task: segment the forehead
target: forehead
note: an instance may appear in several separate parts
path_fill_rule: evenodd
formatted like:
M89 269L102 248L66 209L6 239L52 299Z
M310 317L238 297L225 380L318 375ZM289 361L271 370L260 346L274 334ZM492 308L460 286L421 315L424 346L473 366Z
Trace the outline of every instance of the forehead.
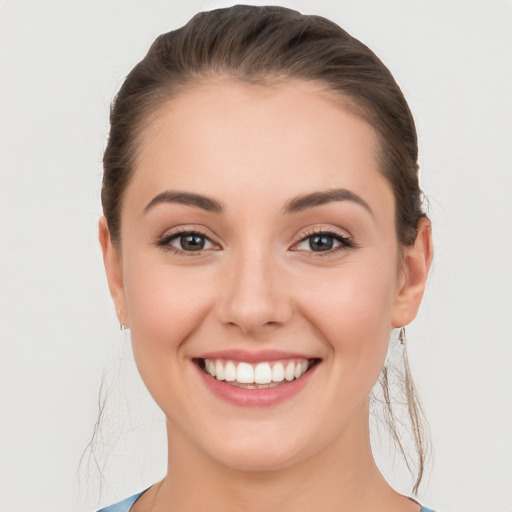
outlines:
M257 193L270 197L273 193L291 196L316 190L341 187L355 189L360 193L372 192L376 185L390 189L379 171L376 157L378 144L375 130L362 119L351 112L342 101L320 84L308 82L289 82L270 85L256 85L221 79L197 85L161 105L140 136L132 186L127 187L137 190L138 195L150 200L150 196L169 188L190 189L211 195L216 192L242 195L250 190L253 196Z

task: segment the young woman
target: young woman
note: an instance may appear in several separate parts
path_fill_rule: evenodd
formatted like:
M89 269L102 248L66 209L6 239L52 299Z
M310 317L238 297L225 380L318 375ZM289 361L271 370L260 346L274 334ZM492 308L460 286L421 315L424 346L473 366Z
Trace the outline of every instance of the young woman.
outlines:
M394 491L382 477L372 455L369 434L369 403L371 391L383 369L390 337L412 321L420 305L432 256L431 225L422 209L418 178L416 133L413 120L401 91L384 64L365 46L326 18L302 15L286 8L237 6L198 14L183 28L158 37L143 60L130 73L113 103L109 141L105 152L100 237L109 285L120 322L130 330L135 359L145 385L166 416L168 436L168 473L161 482L105 511L317 511L426 512L417 502ZM410 377L405 375L411 420L422 462L421 430Z

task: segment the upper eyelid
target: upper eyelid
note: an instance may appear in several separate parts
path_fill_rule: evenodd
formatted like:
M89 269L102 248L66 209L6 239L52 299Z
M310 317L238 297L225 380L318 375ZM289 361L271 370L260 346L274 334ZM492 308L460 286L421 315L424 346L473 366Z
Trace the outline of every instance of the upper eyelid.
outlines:
M212 242L212 243L219 244L218 239L219 237L211 230L201 226L191 225L189 226L177 226L173 228L169 228L164 231L158 238L158 240L174 237L189 233L190 234L195 234L203 236Z
M344 230L338 228L332 227L329 228L313 227L311 228L307 228L301 231L297 236L296 242L304 240L312 236L319 235L328 235L345 239L352 240L352 235Z

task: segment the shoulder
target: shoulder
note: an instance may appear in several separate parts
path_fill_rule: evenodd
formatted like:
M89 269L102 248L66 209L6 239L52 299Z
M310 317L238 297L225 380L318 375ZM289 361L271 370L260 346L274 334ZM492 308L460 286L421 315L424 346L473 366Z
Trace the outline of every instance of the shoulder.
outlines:
M112 505L108 506L97 511L98 512L129 512L132 506L135 502L145 491L142 491L122 501Z

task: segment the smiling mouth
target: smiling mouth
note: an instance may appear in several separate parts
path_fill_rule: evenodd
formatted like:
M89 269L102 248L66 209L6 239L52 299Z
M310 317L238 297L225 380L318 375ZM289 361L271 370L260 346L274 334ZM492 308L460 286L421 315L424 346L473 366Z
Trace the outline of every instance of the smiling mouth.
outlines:
M319 358L305 359L289 359L281 361L261 362L253 364L247 362L218 359L200 359L194 359L203 372L219 381L223 381L231 386L249 389L265 389L285 385L299 379L314 366L320 362Z

